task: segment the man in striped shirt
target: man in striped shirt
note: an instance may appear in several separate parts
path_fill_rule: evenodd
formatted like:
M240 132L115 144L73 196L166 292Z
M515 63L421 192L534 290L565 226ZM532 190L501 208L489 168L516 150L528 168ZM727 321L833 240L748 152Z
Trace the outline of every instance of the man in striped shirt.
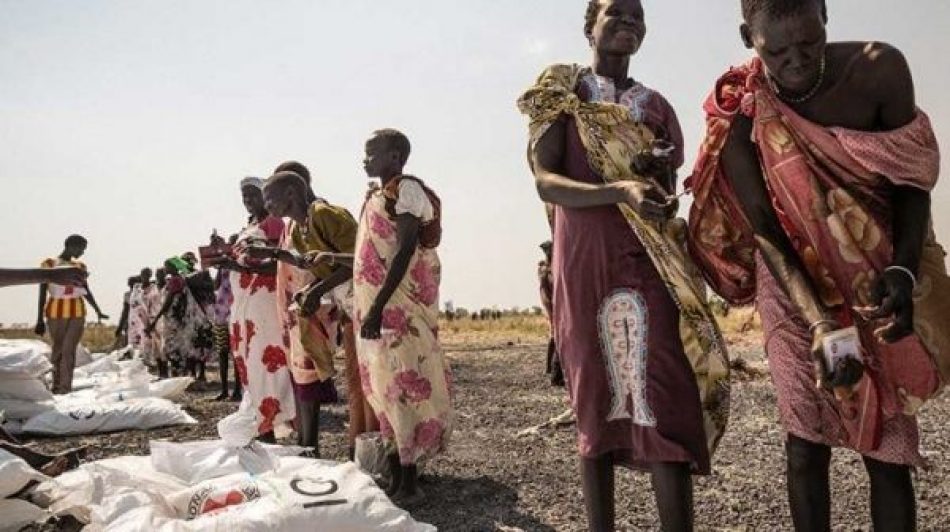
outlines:
M45 283L40 286L38 316L35 332L43 336L48 328L52 344L53 384L52 391L59 395L71 392L76 349L82 337L85 324L86 311L84 299L90 304L95 311L99 321L109 318L99 308L87 284L76 286ZM85 265L77 259L85 253L87 245L86 239L79 235L71 235L66 239L63 252L59 256L42 261L41 268L55 268L63 266L77 267L85 270Z

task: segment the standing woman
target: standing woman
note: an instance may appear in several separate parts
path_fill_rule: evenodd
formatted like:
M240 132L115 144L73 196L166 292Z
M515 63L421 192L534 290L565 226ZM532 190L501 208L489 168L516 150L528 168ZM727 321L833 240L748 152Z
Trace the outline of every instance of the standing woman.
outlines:
M138 351L146 365L153 366L158 352L158 340L157 335L148 336L145 332L148 326L161 309L162 301L160 291L152 279L152 270L148 268L143 268L140 273L138 282L132 289L129 300L129 311L127 332L129 345Z
M273 259L261 260L253 259L245 253L252 246L278 247L284 225L281 219L269 215L264 204L262 178L250 177L241 181L241 191L244 204L250 216L247 225L239 234L235 247L237 258L222 261L219 266L230 271L230 280L233 296L230 320L231 324L231 345L239 377L243 386L244 403L249 403L257 414L258 430L262 441L275 441L274 428L295 420L296 412L291 378L287 363L287 353L289 349L289 338L285 335L278 309L276 286L277 263Z
M57 394L63 394L71 392L76 349L82 337L85 325L86 311L84 299L93 307L99 321L109 318L100 309L86 282L78 286L44 283L40 285L37 323L34 331L39 335L44 335L48 327L52 343L53 384L52 391ZM65 266L78 267L85 270L85 265L78 260L85 252L87 247L87 240L79 235L71 235L65 240L64 249L57 257L47 259L41 263L41 268L55 268Z
M692 474L709 474L711 453L725 429L728 406L728 368L723 341L696 284L687 274L685 255L667 229L678 207L674 198L676 170L683 163L683 142L676 114L664 98L628 75L630 58L638 51L646 32L641 0L591 0L585 19L585 33L593 52L592 66L556 65L548 68L518 102L520 110L530 118L529 160L542 201L554 204L553 301L554 330L577 426L583 488L590 531L615 530L614 465L650 471L662 530L692 530Z
M165 296L162 306L145 331L150 337L158 322L164 318L164 360L159 362L159 377L169 377L169 363L173 373L177 375L190 374L204 380L203 362L210 348L210 300L206 295L190 286L184 274L188 269L188 264L180 258L174 257L165 261L165 271L169 274L166 281Z

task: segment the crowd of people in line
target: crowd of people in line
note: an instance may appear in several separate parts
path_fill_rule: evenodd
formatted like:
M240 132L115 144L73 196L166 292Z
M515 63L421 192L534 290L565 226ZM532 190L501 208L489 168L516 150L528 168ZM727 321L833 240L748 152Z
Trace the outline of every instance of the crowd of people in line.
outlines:
M364 171L380 182L369 189L359 218L314 193L308 168L295 160L280 164L267 179L247 177L237 187L249 216L246 227L226 241L214 231L208 245L165 260L155 273L148 267L129 279L116 336L125 341L159 377L188 376L207 382L206 368L216 354L222 388L218 400L235 400L255 413L260 442L276 442L276 433L296 431L299 443L319 458L320 405L337 401L335 353L342 345L349 411L348 444L352 461L358 435L378 431L384 440L389 469L387 492L397 501L409 504L420 501L417 464L444 451L453 428L452 373L438 342L438 303L441 269L437 248L441 240L441 200L423 180L402 172L412 150L407 136L394 129L375 131L365 146ZM51 336L54 394L70 393L77 345L82 336L89 303L100 320L106 319L85 280L86 267L80 260L87 247L86 238L72 234L59 255L43 262L39 271L7 272L11 282L40 281L40 309L35 332ZM228 374L232 361L234 388L229 394Z
M786 436L787 485L792 521L797 530L830 530L830 448L847 447L861 454L869 477L871 519L876 530L914 530L917 505L910 471L922 463L915 412L950 380L950 279L930 222L930 193L938 179L939 151L927 115L916 106L910 69L900 51L883 43L827 42L825 0L742 0L741 39L756 57L719 78L705 104L707 130L686 188L694 195L688 223L677 219L677 173L685 161L682 132L674 109L660 93L629 77L629 65L647 33L641 0L589 0L583 28L594 55L590 66L554 64L517 101L529 121L529 164L554 234L538 273L554 336L547 354L552 379L565 384L576 419L582 484L590 530L614 530L614 467L623 466L649 471L663 530L693 529L692 474L709 475L714 452L726 428L730 398L727 351L706 299L706 285L732 306L755 302L762 319L768 361ZM197 270L194 254L168 259L154 283L147 269L132 281L121 332L163 373L186 372L200 378L212 350L225 374L231 358L245 397L258 413L260 438L272 441L276 427L294 420L302 442L317 452L320 404L334 398L334 343L344 345L351 437L377 428L391 443L392 493L403 500L418 500L416 464L444 449L452 428L452 375L437 342L441 201L424 182L402 173L411 148L404 134L381 129L366 144L365 172L382 180L368 195L359 218L315 195L308 170L298 162L282 163L267 180L246 178L239 187L250 217L247 226L227 243L215 234L209 247L229 252L201 257L219 272L214 277ZM81 334L86 301L104 318L86 284L76 287L46 279L37 331L47 328L53 340L56 390L69 390L70 351ZM80 266L85 240L71 236L63 253L43 266Z

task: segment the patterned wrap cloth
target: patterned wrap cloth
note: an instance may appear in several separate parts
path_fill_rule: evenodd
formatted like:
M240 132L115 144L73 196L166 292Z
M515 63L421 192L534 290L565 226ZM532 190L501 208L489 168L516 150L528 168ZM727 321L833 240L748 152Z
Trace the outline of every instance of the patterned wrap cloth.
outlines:
M673 379L680 370L671 352L684 353L688 380L647 386L647 403L651 392L657 396L652 405L655 411L669 411L666 399L674 388L681 393L698 393L699 404L698 421L705 446L703 453L691 449L695 471L708 472L709 458L717 447L727 424L730 393L727 351L717 325L707 306L703 292L690 274L689 259L669 224L646 221L625 204L607 208L613 217L619 209L623 241L637 242L637 248L629 252L649 259L645 265L635 267L640 279L630 279L633 284L642 284L650 301L661 307L649 321L651 338L663 337L673 344L647 348L666 354L657 358L652 372L647 365L645 379ZM532 147L555 121L567 117L572 123L571 135L578 136L586 158L582 172L590 173L602 182L646 179L633 171L633 157L657 137L638 112L637 98L621 104L606 102L601 98L582 99L577 92L591 75L591 69L577 65L554 65L543 72L535 83L518 101L518 107L529 119L529 141ZM598 450L619 446L651 447L652 435L643 441L636 431L632 441L598 443L590 438L612 440L610 425L596 427L605 420L592 420L590 431L582 427L579 416L579 444L582 457L597 454ZM684 409L681 416L670 410L666 422L680 434L680 446L694 447L689 431L690 417ZM583 259L573 252L574 259L562 258L575 243L555 241L555 276L560 262ZM557 340L567 370L568 348L561 344L572 335L565 328ZM604 312L637 306L635 301L618 301L611 307L601 306ZM626 390L635 383L618 382L615 376L606 384ZM554 306L555 315L562 310L556 288ZM646 458L666 460L669 454L660 452ZM609 361L615 358L611 342L609 352L601 355ZM627 399L615 399L615 410L625 406ZM620 351L633 351L635 342L628 342ZM639 95L644 98L651 97L656 92L646 90ZM554 218L557 225L564 209L559 208ZM581 416L578 399L574 399L576 413ZM579 217L588 209L573 210ZM669 440L663 432L660 427L660 439ZM662 323L674 324L672 331ZM600 350L595 338L590 343ZM572 388L584 387L568 382ZM656 285L661 293L652 293Z
M950 308L950 286L943 253L931 230L925 242L915 298L915 334L895 344L882 345L873 338L873 326L855 317L850 308L869 304L869 287L890 263L893 252L890 196L896 183L929 190L935 186L939 167L939 151L929 121L922 111L905 127L885 132L866 132L824 127L804 119L782 103L767 85L761 62L756 59L723 75L705 104L708 130L693 174L687 185L695 195L689 223L689 247L713 290L735 305L756 301L762 315L771 372L776 385L782 421L787 431L804 439L833 446L845 445L873 458L892 463L920 464L916 421L912 416L950 377L950 330L946 326ZM815 387L808 327L756 254L752 230L718 161L734 120L740 113L753 119L753 136L776 213L824 303L844 326L856 325L860 331L866 372L854 400L842 403Z
M417 247L410 262L407 272L383 310L381 340L356 339L361 381L366 398L377 415L383 437L397 448L402 465L416 464L445 450L454 425L454 412L452 408L452 373L438 341L438 302L441 268L437 250ZM366 199L360 221L354 261L354 289L355 329L359 331L362 318L373 304L388 274L387 268L398 249L395 220L387 214L385 197L378 188Z

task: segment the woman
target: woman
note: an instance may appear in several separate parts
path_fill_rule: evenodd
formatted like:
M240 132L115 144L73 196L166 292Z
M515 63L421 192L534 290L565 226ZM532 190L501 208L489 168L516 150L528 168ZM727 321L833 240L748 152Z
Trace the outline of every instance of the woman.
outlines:
M218 267L214 280L215 298L213 309L213 350L218 355L221 390L221 394L216 397L216 401L225 401L229 399L228 384L228 373L229 363L232 356L230 334L230 314L233 303L233 295L230 282L230 272ZM235 364L233 376L235 383L233 393L229 398L233 401L240 401L242 396L241 383ZM229 240L229 244L233 246L238 236L233 234ZM212 244L217 243L220 238L214 233L211 240Z
M577 424L582 480L590 530L614 530L614 465L650 470L663 530L692 530L692 473L709 474L711 453L724 430L728 404L728 369L723 342L695 282L687 275L686 258L668 229L675 210L675 171L683 162L682 136L675 114L665 98L628 76L630 57L638 51L646 31L640 0L596 0L589 2L584 30L593 51L593 66L556 65L546 70L518 104L530 120L529 157L542 201L554 204L553 303L554 331Z
M163 301L158 288L152 279L152 270L148 268L143 268L138 278L139 282L133 287L129 299L129 310L127 331L129 344L139 352L145 364L149 366L154 365L158 348L157 335L150 336L145 334L145 330L160 310Z
M37 323L34 330L37 335L44 335L48 326L52 344L53 381L52 386L53 393L64 394L71 392L75 360L75 352L84 332L86 316L85 299L95 311L100 322L109 318L100 309L87 283L77 286L52 283L44 283L40 285ZM87 267L78 259L86 252L87 240L79 235L71 235L65 241L63 250L56 258L48 258L41 264L41 268L78 267L85 271Z
M204 382L204 361L211 347L210 300L207 294L208 289L203 289L200 283L191 282L183 275L188 269L187 263L177 256L165 261L165 269L168 274L165 290L165 298L162 306L145 331L150 336L158 321L164 318L164 331L163 335L165 360L159 362L160 377L169 377L169 363L174 375L189 374Z
M923 464L916 412L950 380L950 278L946 273L945 253L931 229L931 193L940 176L940 149L929 119L915 100L913 76L905 58L898 49L880 42L831 42L826 28L828 13L824 1L768 2L742 0L741 37L755 57L720 76L704 106L708 127L691 181L695 199L690 214L690 248L714 290L732 305L754 301L762 319L766 350L780 419L785 430L786 486L795 530L831 530L831 448L846 447L860 454L868 475L873 530L916 530L917 524L912 469ZM850 336L852 349L835 350L834 340Z
M425 498L417 484L417 464L444 451L453 429L455 417L451 399L452 374L438 340L438 299L441 269L437 248L441 234L441 206L435 194L419 180L402 172L412 150L408 138L398 130L384 129L375 132L366 144L364 167L369 178L380 178L380 185L368 194L360 220L353 263L355 320L360 332L357 353L364 395L377 415L381 433L390 445L389 464L392 482L387 491L397 502L409 507Z
M295 420L296 412L290 374L287 365L288 337L284 332L278 310L276 287L277 263L273 260L256 260L245 254L251 246L278 246L284 226L283 221L268 214L263 199L263 179L251 177L241 181L241 191L244 204L250 216L247 225L239 234L235 246L236 259L225 259L218 266L230 271L230 281L233 297L230 320L231 324L231 346L243 390L244 402L251 406L257 414L258 432L262 441L273 442L275 438L274 430Z

